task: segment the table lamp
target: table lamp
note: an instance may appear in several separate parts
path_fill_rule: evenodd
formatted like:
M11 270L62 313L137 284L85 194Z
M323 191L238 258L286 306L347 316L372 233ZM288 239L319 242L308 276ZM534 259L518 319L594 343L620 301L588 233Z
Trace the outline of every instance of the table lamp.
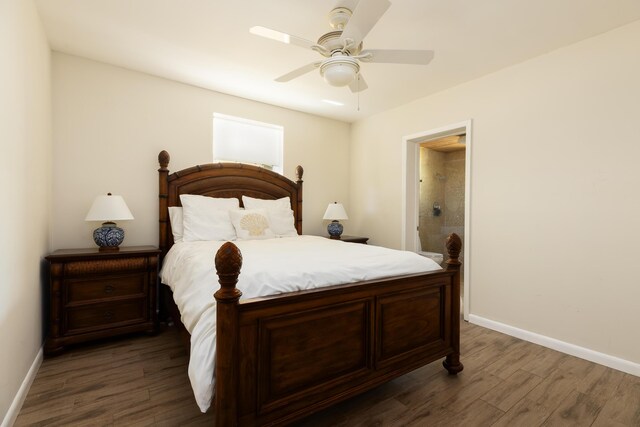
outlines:
M94 201L84 221L104 221L101 227L94 230L93 235L93 239L98 246L100 251L117 251L124 238L125 233L123 229L118 227L114 221L118 220L130 220L134 219L122 196L109 194L97 196Z
M323 219L332 221L328 225L327 230L329 235L331 239L339 239L343 231L343 226L339 222L339 220L347 220L348 218L346 211L341 203L334 202L334 203L328 205L324 215Z

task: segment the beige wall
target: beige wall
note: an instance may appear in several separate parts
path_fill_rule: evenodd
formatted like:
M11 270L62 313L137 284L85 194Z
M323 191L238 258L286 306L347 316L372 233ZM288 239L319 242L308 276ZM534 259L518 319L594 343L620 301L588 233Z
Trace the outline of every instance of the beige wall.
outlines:
M295 167L299 164L304 167L304 232L308 234L326 234L322 219L327 203L341 200L349 213L348 165L349 161L349 124L231 96L60 53L53 53L54 124L54 159L53 244L54 248L89 247L94 245L91 236L92 230L99 224L85 223L84 218L95 196L109 192L123 196L136 219L119 224L126 230L125 245L157 244L157 153L164 148L171 154L170 170L174 171L197 164L210 163L212 159L212 114L218 112L284 126L284 172L287 177L295 180Z
M2 235L0 242L0 369L0 422L4 419L20 387L42 344L42 303L41 260L49 248L49 227L51 188L50 184L51 162L51 101L49 61L50 51L36 10L31 1L17 0L0 1L0 143L2 148L3 160L0 170L0 186L3 201L0 216Z
M402 138L473 118L471 173L471 235L470 308L472 314L640 364L640 345L637 328L640 274L636 267L640 234L640 172L638 168L640 149L637 132L640 98L640 57L638 51L640 20L629 25L536 58L485 77L355 123L351 129L350 218L374 243L401 247L402 201Z

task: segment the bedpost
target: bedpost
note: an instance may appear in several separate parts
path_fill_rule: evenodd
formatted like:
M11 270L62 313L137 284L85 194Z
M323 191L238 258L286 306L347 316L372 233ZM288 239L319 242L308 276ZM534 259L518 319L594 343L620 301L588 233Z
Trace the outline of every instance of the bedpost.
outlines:
M168 247L167 225L168 221L168 175L169 171L168 166L170 159L169 153L163 149L158 155L158 161L161 167L158 169L159 177L159 249L162 251L161 255L162 259L166 254Z
M446 240L446 246L449 258L446 262L446 271L454 271L452 287L452 329L453 333L452 340L453 353L448 354L443 364L450 374L456 374L463 370L463 365L460 361L460 273L461 263L459 260L459 255L462 248L462 243L461 238L455 233L451 233Z
M236 426L238 421L237 406L237 389L239 365L238 360L238 337L239 333L238 316L238 300L242 294L236 287L242 264L242 255L237 246L230 242L226 242L218 250L215 257L216 272L219 278L220 288L214 295L217 302L217 314L215 382L215 397L216 427Z
M302 206L303 198L302 200L303 176L304 170L302 166L298 165L296 168L296 176L297 180L296 182L298 186L297 197L297 209L298 213L296 217L296 228L299 235L303 234L302 233Z

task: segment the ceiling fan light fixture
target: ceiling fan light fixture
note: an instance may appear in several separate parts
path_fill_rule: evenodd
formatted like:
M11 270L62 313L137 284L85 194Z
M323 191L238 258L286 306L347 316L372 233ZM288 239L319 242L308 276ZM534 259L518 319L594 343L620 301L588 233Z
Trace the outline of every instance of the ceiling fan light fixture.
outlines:
M339 57L333 57L326 60L320 65L320 73L327 83L333 86L339 87L346 86L354 80L359 71L359 65L356 59L348 57L337 56Z

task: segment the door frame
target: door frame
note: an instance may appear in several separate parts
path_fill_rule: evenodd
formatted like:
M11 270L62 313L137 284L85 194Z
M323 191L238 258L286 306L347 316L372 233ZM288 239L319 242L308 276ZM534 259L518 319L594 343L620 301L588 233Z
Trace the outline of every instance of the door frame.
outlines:
M472 264L471 259L471 176L472 119L443 126L439 128L429 130L403 137L402 152L403 161L402 182L402 238L401 243L402 249L417 252L417 242L416 233L419 221L419 163L420 159L419 148L421 143L449 136L465 134L466 143L465 158L465 219L464 224L465 230L464 249L465 261L463 308L463 318L468 321L470 310L470 289Z

